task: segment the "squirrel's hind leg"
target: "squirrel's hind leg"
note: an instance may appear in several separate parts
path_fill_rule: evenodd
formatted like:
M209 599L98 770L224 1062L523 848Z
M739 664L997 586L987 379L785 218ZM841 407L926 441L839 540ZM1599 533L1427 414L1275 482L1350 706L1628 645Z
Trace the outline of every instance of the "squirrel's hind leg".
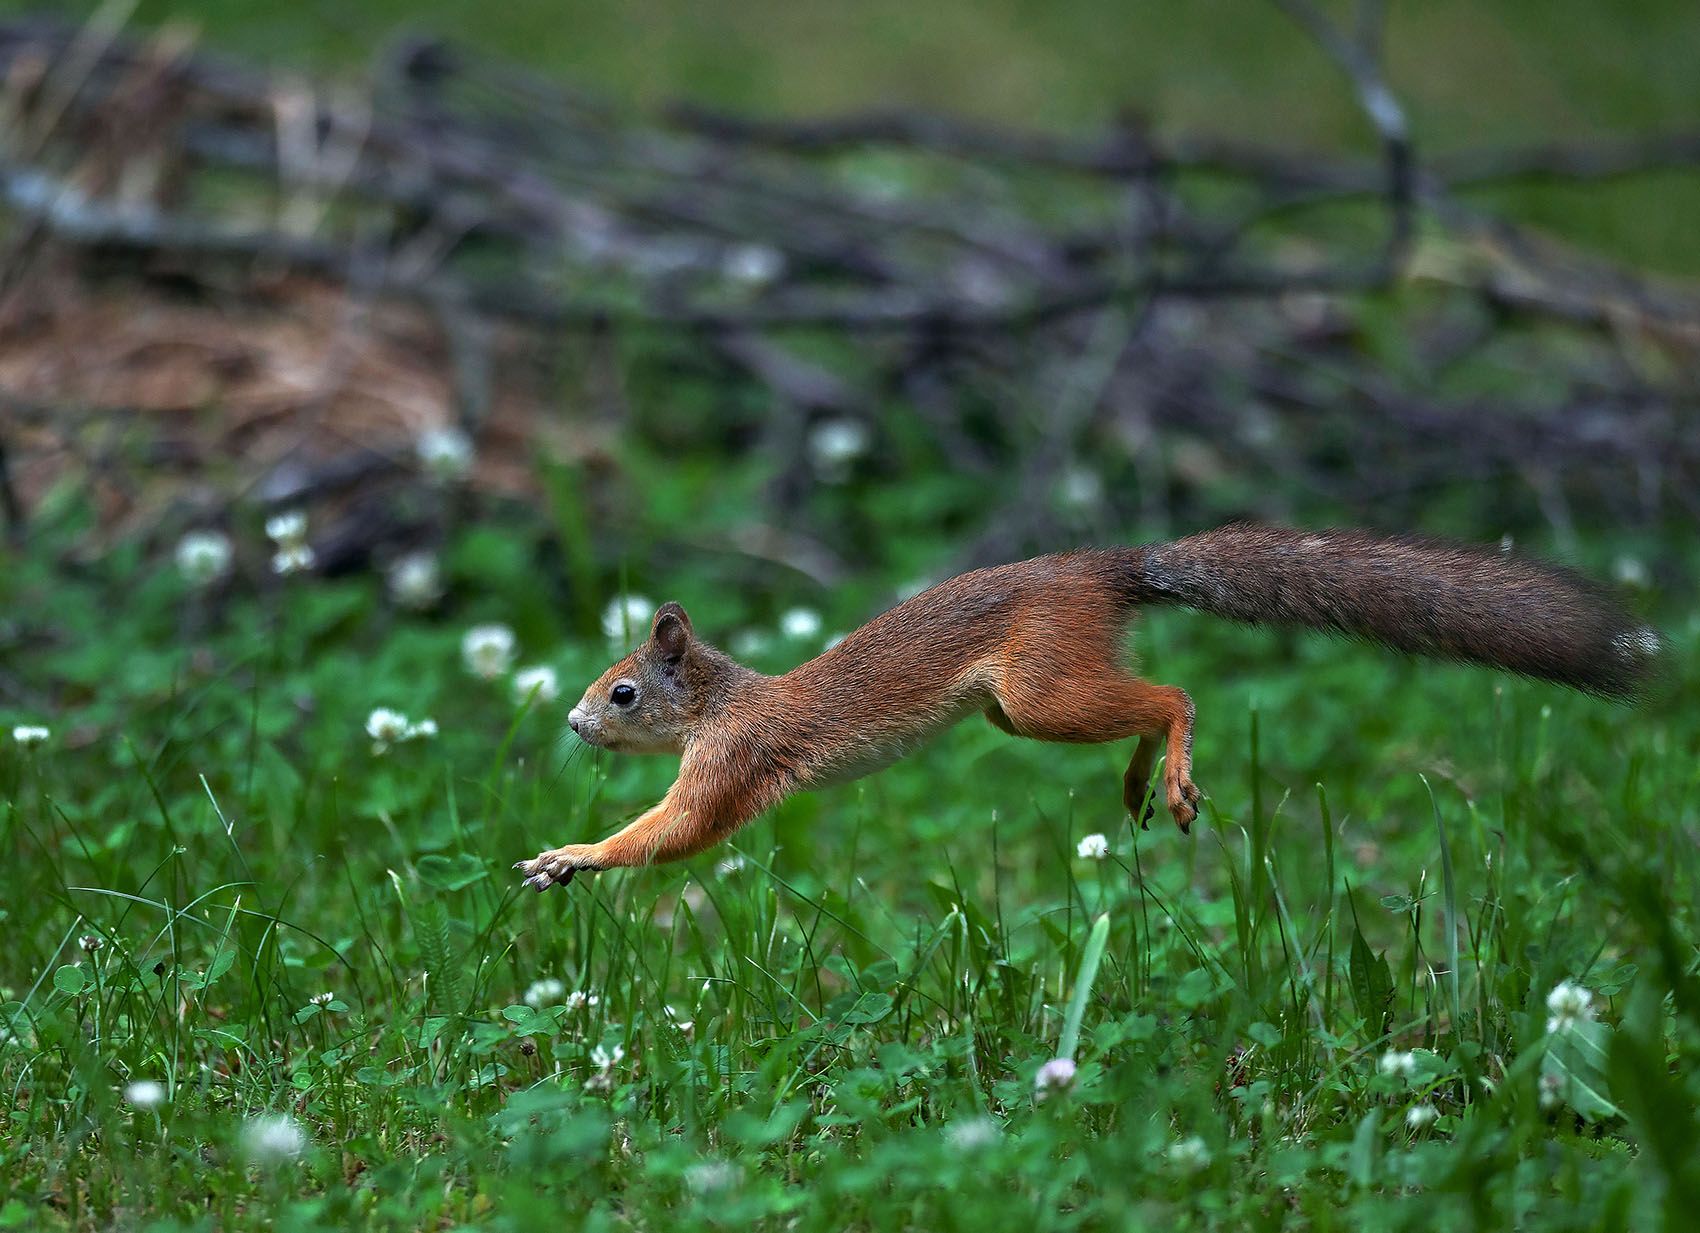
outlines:
M997 726L1023 737L1062 742L1098 743L1134 736L1141 738L1124 779L1124 802L1137 815L1159 745L1165 746L1164 792L1166 803L1178 826L1186 832L1196 817L1201 794L1191 778L1191 749L1195 710L1191 697L1178 687L1155 685L1120 673L1111 676L1087 674L1076 678L1038 671L1039 665L1027 662L1005 671L995 687L996 705L987 708L987 717Z
M1123 787L1124 805L1130 815L1140 823L1142 829L1147 829L1156 811L1156 799L1148 796L1149 782L1161 742L1153 736L1140 736L1124 776Z

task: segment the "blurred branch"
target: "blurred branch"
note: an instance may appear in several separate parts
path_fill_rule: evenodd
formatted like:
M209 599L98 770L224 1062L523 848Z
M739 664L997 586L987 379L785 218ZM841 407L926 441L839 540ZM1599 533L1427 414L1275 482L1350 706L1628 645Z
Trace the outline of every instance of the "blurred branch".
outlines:
M13 352L37 345L67 278L163 290L216 318L232 303L263 316L288 287L324 290L307 310L338 321L329 342L276 367L315 374L305 390L266 388L257 418L293 419L289 461L248 480L261 499L341 499L367 483L405 483L415 466L403 434L446 408L480 443L527 440L500 423L508 370L498 344L517 337L542 370L579 331L606 357L635 332L663 332L669 358L764 392L768 436L785 450L763 526L737 551L826 578L838 568L827 528L798 527L822 478L804 448L809 418L830 414L866 423L872 439L922 439L943 467L986 477L987 525L1001 555L1062 532L1048 503L1063 474L1111 449L1137 452L1138 487L1125 507L1168 514L1184 494L1255 455L1339 503L1373 503L1456 471L1463 440L1481 476L1518 475L1548 512L1572 507L1579 476L1634 468L1638 490L1689 502L1700 487L1700 450L1663 417L1694 406L1700 297L1621 264L1582 256L1463 197L1464 190L1524 178L1586 183L1700 163L1700 132L1415 158L1407 115L1383 71L1384 3L1364 0L1340 23L1311 0L1274 0L1343 73L1379 147L1373 161L1149 130L1131 118L1098 135L1048 134L902 110L806 121L757 119L681 104L644 117L443 44L414 40L385 52L367 94L270 74L194 49L27 18L0 20L0 75L11 142L0 162L0 205L11 221L0 269L0 338ZM1505 348L1553 393L1548 407L1491 408L1427 388L1388 390L1357 298L1416 276L1438 304L1402 305L1417 353L1476 358L1528 323L1560 336L1536 358ZM415 369L395 365L365 379L366 389L420 377L381 410L383 429L298 463L355 385L351 370L398 313L412 323L396 349ZM24 444L38 425L149 420L34 391L5 443L25 491L37 490ZM1379 225L1363 235L1305 227L1318 207L1347 202ZM0 508L21 517L20 498L0 464ZM349 561L372 554L352 529L339 542ZM407 519L385 518L376 534L405 534ZM202 387L187 381L183 406L203 406ZM898 158L842 159L866 148Z
M920 326L966 331L1033 328L1080 311L1154 295L1187 298L1236 298L1368 289L1384 277L1379 270L1204 268L1123 278L1097 275L1013 304L977 304L974 299L911 288L869 291L853 296L797 293L747 305L649 303L637 306L559 298L535 286L461 281L441 269L386 270L377 275L384 291L412 296L450 294L483 312L552 327L587 327L607 324L713 331L788 329L899 330ZM0 164L0 199L59 241L92 248L129 249L180 257L234 258L280 264L341 279L354 277L358 251L325 241L92 202L72 187L35 170Z
M1508 181L1537 179L1578 182L1615 179L1659 171L1700 166L1700 131L1611 140L1581 140L1574 143L1551 143L1519 149L1466 151L1434 159L1431 171L1446 187L1455 190Z
M4 516L8 536L15 539L21 535L25 524L25 513L12 479L6 436L4 431L0 431L0 515Z
M682 128L721 143L764 146L801 154L833 153L859 146L890 145L972 161L990 159L1088 175L1124 178L1151 174L1155 156L1145 140L1128 128L1100 140L1085 140L992 128L944 115L895 110L869 112L809 121L754 119L682 101L665 108L664 119Z
M1277 5L1302 27L1349 78L1359 106L1378 137L1383 149L1390 228L1381 260L1387 278L1396 276L1408 251L1413 230L1415 195L1415 161L1408 120L1403 106L1385 80L1379 64L1380 7L1375 0L1362 0L1358 38L1352 39L1342 32L1309 0L1273 0Z

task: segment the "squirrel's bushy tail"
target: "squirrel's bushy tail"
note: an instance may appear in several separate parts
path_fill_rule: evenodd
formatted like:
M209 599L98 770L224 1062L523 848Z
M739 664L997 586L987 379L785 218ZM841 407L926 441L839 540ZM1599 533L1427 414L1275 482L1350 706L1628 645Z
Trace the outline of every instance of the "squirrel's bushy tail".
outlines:
M1568 569L1518 558L1507 553L1445 542L1343 530L1307 532L1257 525L1232 525L1170 542L1126 550L1120 555L1124 592L1135 605L1174 604L1248 623L1300 626L1367 639L1402 651L1479 663L1621 699L1635 695L1649 676L1660 651L1660 639L1605 589Z

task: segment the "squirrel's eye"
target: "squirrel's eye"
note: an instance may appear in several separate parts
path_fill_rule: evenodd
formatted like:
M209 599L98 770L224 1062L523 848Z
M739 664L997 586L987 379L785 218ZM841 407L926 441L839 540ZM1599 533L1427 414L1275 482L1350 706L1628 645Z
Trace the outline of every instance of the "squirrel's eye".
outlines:
M628 706L636 700L636 691L630 684L619 684L612 689L609 700L616 706Z

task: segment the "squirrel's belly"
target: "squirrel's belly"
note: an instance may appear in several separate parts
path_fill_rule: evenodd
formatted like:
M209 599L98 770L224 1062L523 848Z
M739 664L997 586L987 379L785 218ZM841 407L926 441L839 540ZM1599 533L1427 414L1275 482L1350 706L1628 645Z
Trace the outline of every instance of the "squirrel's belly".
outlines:
M984 709L985 701L973 696L959 696L922 721L897 730L874 730L846 744L799 781L798 788L806 790L847 782L882 770L904 757L939 732L975 712Z
M838 756L814 770L798 786L805 790L826 787L851 781L880 771L899 760L921 742L919 738L907 741L869 741L847 748Z

